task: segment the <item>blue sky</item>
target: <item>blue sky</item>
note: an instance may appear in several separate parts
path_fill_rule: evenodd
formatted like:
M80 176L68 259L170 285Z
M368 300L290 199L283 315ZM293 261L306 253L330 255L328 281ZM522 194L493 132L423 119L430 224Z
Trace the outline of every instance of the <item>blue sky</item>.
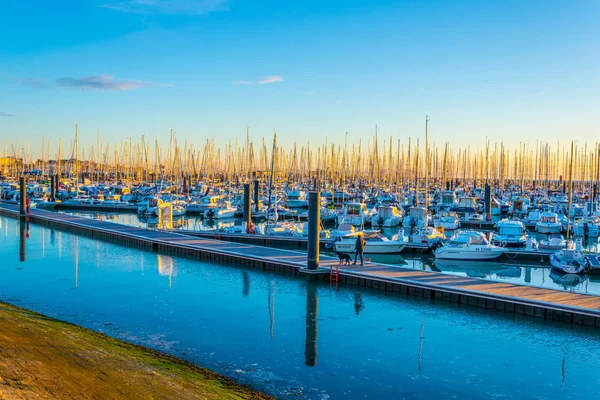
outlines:
M75 123L79 123L82 146L92 146L99 128L105 142L117 142L128 136L168 141L170 128L176 130L181 144L185 139L198 145L213 137L221 143L243 137L249 125L252 139L270 138L274 127L282 144L332 141L343 142L346 130L351 141L372 138L377 123L381 137L407 138L423 136L424 116L429 113L431 139L439 144L449 140L454 146L482 146L486 136L515 146L522 140L576 140L592 142L597 139L600 97L600 1L571 0L493 1L370 1L160 0L118 0L0 1L0 143L31 140L34 151L43 137L72 139Z

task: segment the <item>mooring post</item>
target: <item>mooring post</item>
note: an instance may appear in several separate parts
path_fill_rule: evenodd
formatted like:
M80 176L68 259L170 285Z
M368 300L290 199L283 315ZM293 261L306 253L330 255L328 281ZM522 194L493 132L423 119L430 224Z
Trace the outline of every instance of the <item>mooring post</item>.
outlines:
M252 214L250 198L251 200L251 192L250 194L251 187L249 183L245 183L244 185L243 183L244 191L244 207L243 211L244 213L244 220L246 223L246 228L247 230L249 226L250 228L251 220L251 214Z
M26 214L26 180L24 176L23 176L19 178L20 190L20 216L25 218Z
M485 191L484 204L486 216L487 221L491 220L491 187L487 182L485 185Z
M307 275L306 298L306 326L305 349L305 365L313 367L316 366L317 354L317 344L318 322L318 300L317 285L315 281L316 276Z
M320 193L316 191L309 193L308 228L308 247L307 270L317 270L319 266L320 229Z
M258 179L254 179L253 183L254 183L253 197L254 201L254 209L256 213L259 211L259 183Z
M53 202L55 201L55 182L54 175L51 175L50 178L50 201Z

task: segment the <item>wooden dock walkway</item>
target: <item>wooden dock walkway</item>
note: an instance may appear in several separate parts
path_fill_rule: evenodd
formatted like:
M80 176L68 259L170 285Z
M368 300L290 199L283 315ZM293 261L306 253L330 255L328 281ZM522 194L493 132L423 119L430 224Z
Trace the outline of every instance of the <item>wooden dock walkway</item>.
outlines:
M546 289L530 286L417 270L396 266L366 262L364 266L340 266L338 283L355 285L485 308L507 313L528 315L588 326L600 327L600 296ZM33 209L30 218L32 222L73 232L97 239L107 240L152 251L166 252L198 259L207 259L228 262L235 262L269 270L303 275L306 264L306 253L290 250L265 247L206 238L197 238L181 234L145 229L70 215ZM330 268L338 266L338 258L321 256L320 269L322 279L329 279ZM0 214L18 218L18 206L2 204L0 208Z

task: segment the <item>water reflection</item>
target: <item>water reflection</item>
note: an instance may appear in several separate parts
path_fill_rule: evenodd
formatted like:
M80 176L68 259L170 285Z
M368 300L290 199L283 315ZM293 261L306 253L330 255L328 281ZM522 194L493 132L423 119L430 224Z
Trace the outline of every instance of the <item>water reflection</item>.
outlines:
M157 259L158 273L163 276L168 276L169 284L169 289L172 289L173 282L176 275L173 258L165 255L157 254Z
M572 274L563 274L552 269L549 275L552 281L563 288L568 290L580 285L587 281L587 276Z
M250 293L250 280L249 275L247 271L242 271L242 284L243 282L242 290L242 294L244 298L248 297Z
M249 269L244 270L224 264L199 261L142 251L63 233L65 248L62 262L57 258L60 231L52 231L43 258L38 250L43 228L32 224L27 268L17 272L18 222L9 220L10 236L0 237L0 249L7 255L5 263L0 263L0 299L192 361L283 399L368 398L416 398L416 392L423 398L527 398L531 392L548 399L589 398L600 389L600 379L589 367L600 363L597 332L536 319L511 317L472 308L461 308L448 304L341 286L339 290L330 290L327 284ZM548 268L531 268L531 280L536 285L550 272ZM177 277L180 283L165 291L166 277ZM490 272L494 279L518 279L498 276L503 270ZM73 290L73 267L75 263L77 290ZM569 358L569 377L566 381L566 354ZM140 274L144 261L148 266L144 274ZM547 285L559 285L548 277ZM427 264L415 262L417 269ZM499 264L507 269L513 265Z
M359 316L360 312L364 310L364 304L363 299L361 293L355 292L354 295L354 308L356 316L357 317Z
M309 276L307 277L306 294L306 327L305 350L305 365L308 366L315 367L317 359L317 344L318 322L318 295L317 284L313 277Z
M419 338L419 342L418 363L418 367L419 375L422 375L422 356L423 348L424 334L424 330L425 324L424 319L422 319L421 324L421 328Z
M442 272L449 272L462 273L469 277L485 278L495 274L503 272L506 268L500 264L495 263L472 261L446 260L435 260L435 266ZM520 269L516 268L516 271L520 274Z
M74 257L75 261L75 289L78 287L79 283L79 236L75 236L75 253Z
M269 331L272 340L275 336L274 330L275 326L275 283L272 281L269 282L268 301L269 324Z
M19 223L20 250L20 262L25 262L27 257L26 252L27 254L27 240L29 236L29 222L27 222L22 218Z

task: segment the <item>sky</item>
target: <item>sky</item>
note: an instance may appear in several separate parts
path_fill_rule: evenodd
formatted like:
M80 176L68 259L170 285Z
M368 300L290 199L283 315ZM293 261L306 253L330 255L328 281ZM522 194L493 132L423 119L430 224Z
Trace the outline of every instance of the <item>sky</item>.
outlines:
M176 132L180 145L184 140L197 146L213 138L220 144L245 137L247 126L255 143L266 137L269 142L275 129L281 145L343 142L347 131L350 142L372 139L377 124L380 138L409 139L424 138L425 115L429 115L429 139L436 143L450 142L453 147L482 147L486 138L517 147L520 141L586 141L592 143L599 137L600 99L600 0L451 1L353 0L61 0L0 0L0 145L30 142L34 154L40 150L42 137L52 140L56 152L58 137L71 141L77 123L82 147L94 145L98 128L104 143L142 137L168 143L171 128Z

